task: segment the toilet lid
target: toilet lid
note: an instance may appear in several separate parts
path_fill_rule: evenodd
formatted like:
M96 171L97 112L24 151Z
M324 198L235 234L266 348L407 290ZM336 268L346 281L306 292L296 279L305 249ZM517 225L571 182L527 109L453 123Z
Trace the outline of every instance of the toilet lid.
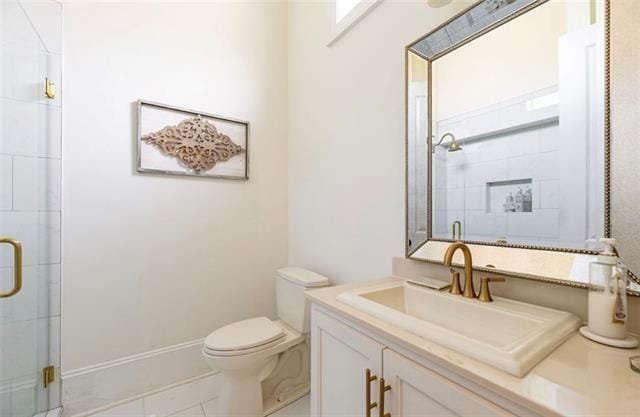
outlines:
M205 340L204 344L206 349L216 351L233 351L244 350L271 343L285 336L282 328L266 317L259 317L236 322L220 328L211 333Z

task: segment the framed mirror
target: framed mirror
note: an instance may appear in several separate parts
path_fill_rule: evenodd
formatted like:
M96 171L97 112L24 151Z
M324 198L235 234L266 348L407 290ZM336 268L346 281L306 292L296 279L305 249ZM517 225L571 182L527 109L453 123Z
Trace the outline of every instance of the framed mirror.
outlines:
M450 242L463 241L472 249L475 269L497 272L572 286L587 287L589 266L600 247L599 239L611 236L611 160L609 68L610 0L481 0L408 46L406 52L406 257L440 264ZM637 277L630 271L630 293L640 295Z

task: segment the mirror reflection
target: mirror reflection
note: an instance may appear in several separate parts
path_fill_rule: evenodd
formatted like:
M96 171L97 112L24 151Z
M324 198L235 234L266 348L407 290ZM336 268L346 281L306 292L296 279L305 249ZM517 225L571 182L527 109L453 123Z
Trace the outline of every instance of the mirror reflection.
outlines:
M408 155L408 251L416 250L425 240L458 240L515 245L592 250L599 248L598 239L606 235L605 211L605 60L604 1L586 0L568 2L551 0L467 43L429 59L408 51L407 117ZM464 15L449 24L474 24ZM445 28L434 33L462 31L456 26L455 31Z

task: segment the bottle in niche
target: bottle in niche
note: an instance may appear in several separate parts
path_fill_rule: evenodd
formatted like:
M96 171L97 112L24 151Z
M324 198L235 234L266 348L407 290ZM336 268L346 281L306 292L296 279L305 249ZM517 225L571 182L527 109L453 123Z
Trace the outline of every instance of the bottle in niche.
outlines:
M524 192L523 199L523 212L532 212L532 191L530 187L527 187L526 191Z
M512 193L509 193L507 197L506 196L506 201L503 205L504 209L504 212L513 212L515 211L515 207L514 198Z
M588 325L581 328L580 333L585 337L600 343L623 348L635 348L638 344L638 340L631 336L627 335L627 296L626 292L627 282L627 273L626 268L619 260L614 250L615 239L605 238L600 240L605 249L597 256L597 260L589 265L588 323Z
M521 188L519 187L515 197L515 211L518 212L522 212L523 210L523 205L524 195Z

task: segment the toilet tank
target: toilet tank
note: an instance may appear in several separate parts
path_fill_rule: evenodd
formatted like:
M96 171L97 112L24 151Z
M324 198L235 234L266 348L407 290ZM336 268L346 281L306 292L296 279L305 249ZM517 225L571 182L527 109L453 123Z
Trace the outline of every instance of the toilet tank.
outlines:
M309 332L310 326L310 304L305 297L305 291L309 289L328 286L329 282L328 278L308 270L296 267L287 267L278 270L276 280L276 293L278 317L292 328L299 332L304 334Z

